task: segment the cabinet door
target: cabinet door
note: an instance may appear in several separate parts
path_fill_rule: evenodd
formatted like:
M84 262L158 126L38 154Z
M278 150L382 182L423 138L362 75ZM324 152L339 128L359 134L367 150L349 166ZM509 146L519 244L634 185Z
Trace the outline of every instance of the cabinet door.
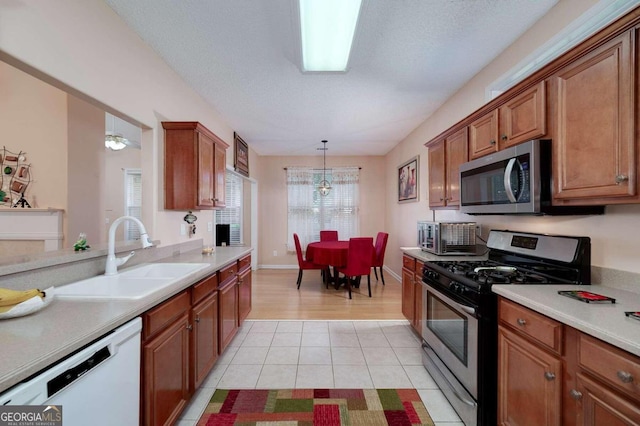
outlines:
M460 203L460 178L459 169L460 165L468 161L468 146L467 129L466 127L445 139L446 173L446 198L445 196L446 205L452 207L459 207Z
M429 146L428 152L429 158L429 207L444 207L446 204L445 200L446 196L445 181L445 144L443 140Z
M565 200L578 199L585 204L627 202L636 195L636 180L634 118L634 86L633 81L635 58L631 31L617 37L559 71L552 79L554 86L554 98L557 127L553 143L555 191L554 200ZM614 201L611 197L622 197Z
M214 206L221 208L226 206L225 196L226 196L225 192L226 154L226 147L221 146L220 144L215 144L214 183L213 194Z
M414 285L414 314L413 321L412 325L416 332L421 335L422 329L422 321L423 304L422 291L423 287L421 283L421 272L419 275L416 271Z
M156 337L143 345L143 352L144 368L143 372L144 394L144 425L169 425L175 423L190 397L189 380L189 317L186 312L170 326Z
M414 273L413 269L410 270L403 267L402 272L402 312L407 319L412 323L414 319L415 314L414 295Z
M499 325L498 340L499 361L498 382L498 417L500 425L561 425L562 362L559 358L548 353Z
M241 326L251 310L252 283L251 281L252 275L250 267L239 273L238 282L238 326Z
M499 114L500 139L499 144L501 149L526 141L542 137L546 134L546 109L545 82L541 81L540 83L508 101L504 105L500 107Z
M571 393L578 402L577 425L592 426L597 426L601 425L614 426L640 425L640 407L636 402L624 398L604 385L584 374L578 372L577 377L577 393Z
M214 207L214 187L215 183L214 166L215 145L213 141L202 133L198 133L198 193L197 208L204 209L210 209Z
M497 109L473 121L469 126L470 159L475 159L498 151L498 145L497 141L498 137L498 111Z
M224 351L237 332L238 328L238 300L237 277L232 279L226 280L224 285L219 290L219 348L221 354Z
M192 368L192 390L196 390L210 371L218 358L218 295L216 291L193 307L192 312L193 335L192 342L192 353L193 357Z

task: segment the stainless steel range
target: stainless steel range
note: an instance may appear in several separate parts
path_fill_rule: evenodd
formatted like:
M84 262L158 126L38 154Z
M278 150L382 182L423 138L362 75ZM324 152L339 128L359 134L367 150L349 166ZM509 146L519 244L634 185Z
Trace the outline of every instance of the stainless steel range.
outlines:
M423 310L422 317L423 363L466 425L495 425L497 420L497 296L490 291L493 284L590 284L590 239L586 237L561 236L492 230L487 241L489 255L487 261L437 261L425 263L423 271Z

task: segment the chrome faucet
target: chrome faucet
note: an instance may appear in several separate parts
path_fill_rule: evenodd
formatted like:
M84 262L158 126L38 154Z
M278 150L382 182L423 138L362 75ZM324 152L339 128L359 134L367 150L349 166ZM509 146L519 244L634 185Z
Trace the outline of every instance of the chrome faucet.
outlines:
M117 267L127 262L136 253L132 250L129 255L120 258L116 258L115 253L115 232L118 225L125 220L129 220L134 222L138 225L143 248L147 248L153 246L153 244L147 233L146 229L141 221L135 217L131 216L122 216L113 221L109 229L108 240L108 255L105 268L105 275L113 275L117 274Z

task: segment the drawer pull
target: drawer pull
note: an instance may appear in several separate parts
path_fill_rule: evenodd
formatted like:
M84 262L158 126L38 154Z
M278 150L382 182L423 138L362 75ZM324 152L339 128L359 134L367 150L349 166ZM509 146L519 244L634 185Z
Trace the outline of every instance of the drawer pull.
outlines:
M556 375L552 372L545 372L544 375L546 380L551 381L555 379L556 377Z
M574 389L572 389L569 393L571 398L577 401L582 399L582 393Z
M186 326L186 329L190 331L194 330L193 329L193 326L190 324Z
M518 318L517 321L518 325L523 326L527 325L526 324L526 320L522 319L523 318Z
M629 180L629 177L621 174L622 175L617 175L615 178L615 183L618 185Z
M618 378L624 383L630 383L633 381L633 377L630 373L623 371L618 371L617 374Z
M200 321L200 317L198 316L196 316L195 321L197 323L201 322Z

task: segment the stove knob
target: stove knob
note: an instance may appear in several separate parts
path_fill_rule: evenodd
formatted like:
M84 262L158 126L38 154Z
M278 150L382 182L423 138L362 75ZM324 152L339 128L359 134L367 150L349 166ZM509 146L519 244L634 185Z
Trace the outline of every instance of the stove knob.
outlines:
M458 292L460 287L460 286L457 282L453 281L451 281L449 285L449 289L453 291L454 292Z

